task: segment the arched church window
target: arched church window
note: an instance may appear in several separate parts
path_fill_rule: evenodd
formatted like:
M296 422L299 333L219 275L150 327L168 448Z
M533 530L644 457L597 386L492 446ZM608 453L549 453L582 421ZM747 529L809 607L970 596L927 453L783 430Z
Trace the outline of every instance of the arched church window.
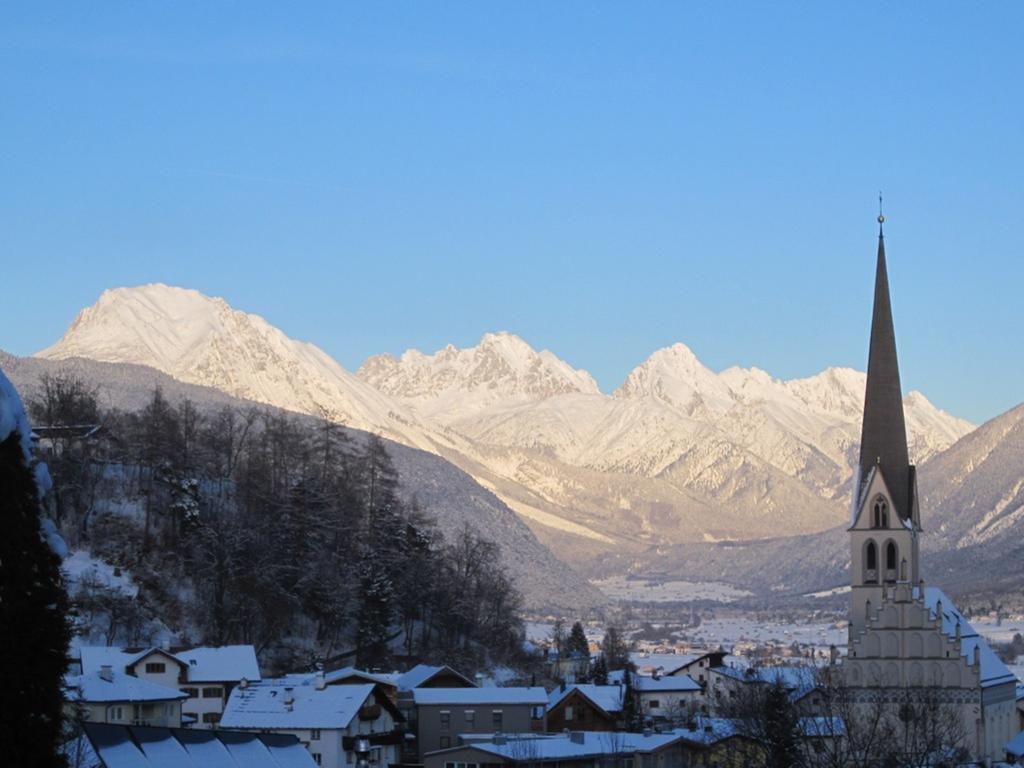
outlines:
M865 557L865 582L877 581L877 572L878 562L877 549L874 541L869 541L866 548Z
M895 580L896 576L897 561L898 555L896 543L889 541L886 547L886 580Z
M888 505L884 498L878 497L875 501L873 507L873 527L878 528L888 528Z

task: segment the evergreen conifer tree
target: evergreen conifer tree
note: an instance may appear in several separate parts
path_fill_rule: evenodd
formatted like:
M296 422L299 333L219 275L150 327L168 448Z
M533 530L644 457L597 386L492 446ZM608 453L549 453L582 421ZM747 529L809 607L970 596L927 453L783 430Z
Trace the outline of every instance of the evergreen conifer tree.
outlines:
M633 683L633 673L628 669L624 671L622 693L623 697L622 704L623 724L626 731L635 732L642 731L644 726L642 709L638 694Z
M596 685L608 685L608 667L603 653L598 655L591 671L591 682Z
M589 643L586 637L581 623L577 621L572 626L567 643L567 649L570 654L577 653L584 655L589 655Z
M4 525L0 541L0 754L4 765L31 767L63 765L58 752L62 726L63 681L70 632L67 620L67 600L59 569L59 559L41 536L40 501L35 478L28 461L26 433L28 426L19 397L4 375L0 371L0 519Z

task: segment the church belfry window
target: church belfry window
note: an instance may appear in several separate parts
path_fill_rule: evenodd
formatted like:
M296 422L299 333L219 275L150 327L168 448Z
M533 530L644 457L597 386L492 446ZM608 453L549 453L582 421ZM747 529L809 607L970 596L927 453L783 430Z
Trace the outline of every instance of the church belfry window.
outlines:
M877 570L878 564L877 549L874 541L868 541L865 554L865 582L877 582Z
M898 556L896 543L889 541L886 547L886 563L887 577L894 579L897 566L897 560Z
M888 506L886 500L880 496L876 498L873 507L873 514L872 527L877 528L888 528Z

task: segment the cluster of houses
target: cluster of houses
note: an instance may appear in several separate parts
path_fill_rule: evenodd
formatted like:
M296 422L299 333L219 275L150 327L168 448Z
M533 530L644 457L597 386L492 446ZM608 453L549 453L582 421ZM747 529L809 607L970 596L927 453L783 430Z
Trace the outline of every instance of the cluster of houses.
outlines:
M83 724L86 760L71 763L73 768L149 765L148 754L193 755L184 765L204 765L198 752L231 754L266 753L266 766L302 764L294 748L303 747L305 764L338 768L386 768L393 765L416 765L431 768L478 768L482 765L569 764L583 768L613 761L670 768L694 765L726 765L725 750L733 754L742 737L727 719L715 716L714 700L736 687L765 681L724 664L724 652L705 652L659 678L620 671L610 673L608 684L562 684L551 691L539 686L505 687L485 686L447 666L418 665L403 673L378 673L346 668L262 679L252 645L213 648L81 648L76 673L67 677L66 697L68 710ZM626 732L624 700L626 688L633 690L645 730ZM120 756L116 763L107 760L112 749ZM138 759L126 762L125 752Z

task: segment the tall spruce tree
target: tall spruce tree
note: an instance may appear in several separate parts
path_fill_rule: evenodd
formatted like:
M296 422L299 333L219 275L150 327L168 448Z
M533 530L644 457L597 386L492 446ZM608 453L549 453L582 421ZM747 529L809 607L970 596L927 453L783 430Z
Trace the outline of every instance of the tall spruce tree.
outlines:
M0 517L4 532L0 539L0 754L5 765L31 767L63 766L59 751L62 722L62 691L70 632L67 620L67 598L62 583L57 556L42 538L38 489L23 439L28 428L22 405L12 385L0 371Z
M589 655L589 642L586 637L584 630L581 623L578 621L572 625L567 643L567 649L570 654L577 653L583 655Z

